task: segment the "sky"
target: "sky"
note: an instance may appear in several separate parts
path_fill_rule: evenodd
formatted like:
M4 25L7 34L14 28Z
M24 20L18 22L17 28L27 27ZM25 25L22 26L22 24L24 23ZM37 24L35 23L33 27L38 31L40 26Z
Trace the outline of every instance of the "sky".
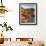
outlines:
M36 4L27 3L25 4L20 4L20 7L27 8L36 8Z

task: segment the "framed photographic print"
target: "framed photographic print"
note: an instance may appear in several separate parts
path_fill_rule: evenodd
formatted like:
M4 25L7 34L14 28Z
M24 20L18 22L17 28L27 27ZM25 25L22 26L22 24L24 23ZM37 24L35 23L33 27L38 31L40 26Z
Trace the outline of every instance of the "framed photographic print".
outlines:
M19 3L19 24L22 25L37 25L37 3Z

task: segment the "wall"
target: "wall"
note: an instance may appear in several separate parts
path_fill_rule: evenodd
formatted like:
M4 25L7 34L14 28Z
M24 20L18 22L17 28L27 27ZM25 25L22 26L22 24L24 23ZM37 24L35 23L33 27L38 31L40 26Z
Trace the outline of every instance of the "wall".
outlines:
M9 31L7 33L4 31L5 32L4 35L6 37L10 37L14 39L17 37L33 37L35 41L36 40L44 40L42 41L46 42L46 7L45 3L46 5L46 0L3 0L4 4L7 8L9 8L10 11L4 15L6 17L0 17L0 23L5 22L3 21L8 22L8 25L12 25L12 28L15 30L11 31L13 32ZM26 3L24 2L29 3L33 2L32 3L34 2L37 3L38 6L37 7L38 11L37 9L37 20L38 24L36 26L34 25L19 25L19 3L23 3L21 2Z

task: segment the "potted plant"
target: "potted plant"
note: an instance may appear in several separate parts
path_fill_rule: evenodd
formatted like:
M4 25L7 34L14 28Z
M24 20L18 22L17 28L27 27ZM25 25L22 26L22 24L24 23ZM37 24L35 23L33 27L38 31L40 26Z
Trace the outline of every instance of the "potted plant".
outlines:
M0 25L2 28L3 29L0 35L1 39L0 37L0 44L3 44L4 42L4 37L3 32L5 27L6 31L6 32L10 30L11 32L13 30L12 27L7 25L7 22L2 23L4 24L0 24Z

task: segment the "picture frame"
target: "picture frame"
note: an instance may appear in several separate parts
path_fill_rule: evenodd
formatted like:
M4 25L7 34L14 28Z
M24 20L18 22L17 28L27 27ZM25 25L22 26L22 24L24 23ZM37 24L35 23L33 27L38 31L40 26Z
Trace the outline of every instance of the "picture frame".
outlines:
M37 25L37 3L19 3L19 24L22 25Z

